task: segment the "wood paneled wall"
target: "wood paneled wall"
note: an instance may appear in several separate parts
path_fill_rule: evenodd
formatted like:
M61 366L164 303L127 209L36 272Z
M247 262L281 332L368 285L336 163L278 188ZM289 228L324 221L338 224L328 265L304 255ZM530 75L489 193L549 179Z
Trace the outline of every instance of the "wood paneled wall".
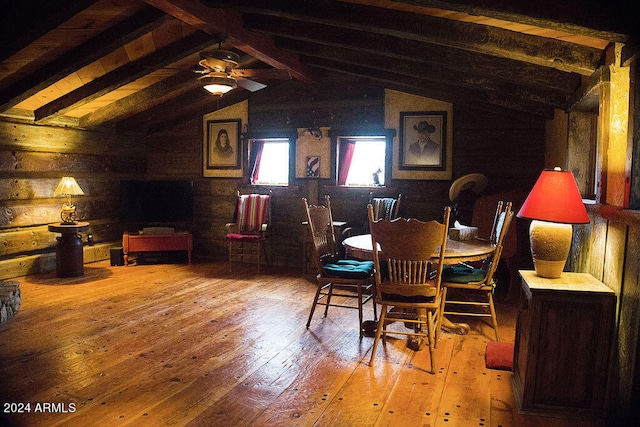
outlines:
M591 223L583 226L574 226L573 248L570 259L574 271L588 272L614 290L618 298L614 344L610 351L607 425L636 425L640 412L640 263L640 211L625 209L627 202L626 196L630 195L630 207L634 207L635 193L629 175L637 169L638 155L632 151L638 148L638 141L633 138L638 135L637 106L637 86L638 68L635 59L630 67L619 65L613 51L619 47L612 45L608 48L607 62L611 70L611 81L599 87L599 110L585 113L570 113L569 161L581 172L578 176L582 191L587 190L586 195L590 195L589 189L593 183L591 176L595 177L595 198L598 203L587 205ZM595 150L594 132L596 120L598 138L594 172L590 167L590 161L584 154ZM619 90L631 84L628 97Z
M85 262L109 257L109 248L121 241L122 230L118 223L119 209L118 196L119 180L123 178L144 177L146 170L146 149L144 139L136 136L121 136L110 133L92 132L53 127L30 125L0 121L0 235L3 243L0 247L0 279L13 277L55 269L55 247L57 235L48 231L47 224L60 221L60 209L64 200L51 196L62 175L73 175L86 195L74 197L79 219L91 222L90 230L82 235L85 242L87 233L92 233L95 245L85 247Z
M614 290L618 298L617 319L617 343L612 350L609 376L610 394L608 403L610 407L608 425L630 425L631 420L637 420L638 413L637 402L638 396L637 385L640 380L640 362L637 357L640 352L640 341L637 334L640 329L640 254L640 213L606 205L589 205L588 210L591 220L590 224L583 226L574 226L574 237L572 254L575 271L588 272ZM628 411L636 411L635 415Z

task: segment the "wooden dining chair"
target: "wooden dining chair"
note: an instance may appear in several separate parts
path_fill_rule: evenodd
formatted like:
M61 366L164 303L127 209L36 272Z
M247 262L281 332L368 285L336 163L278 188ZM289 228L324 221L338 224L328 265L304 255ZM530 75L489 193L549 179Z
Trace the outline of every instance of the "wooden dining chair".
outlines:
M325 306L324 314L326 318L329 306L354 309L358 309L360 337L363 335L363 306L370 300L374 298L373 261L359 261L351 259L340 259L337 250L329 197L328 194L325 198L325 205L309 205L306 198L303 198L309 232L313 242L314 261L317 271L317 289L306 326L308 330L311 323L314 312L318 304ZM377 307L373 303L374 319L377 319ZM356 304L347 304L352 299L356 299Z
M505 238L513 218L512 203L499 201L496 210L491 231L490 240L495 246L495 250L480 266L464 265L458 265L445 268L443 275L443 315L450 315L472 317L489 317L496 336L496 341L499 341L498 325L493 295L495 287L494 277L502 252ZM455 300L449 298L449 292L452 289L462 290Z
M270 212L271 192L269 195L255 194L240 195L238 191L236 194L236 205L233 222L226 224L227 233L226 237L229 244L229 272L232 272L232 262L238 259L243 262L247 258L253 258L257 266L257 271L259 274L262 257L267 261L266 250L264 244L267 238L267 233L271 217Z
M446 206L442 223L435 221L423 222L416 219L374 220L373 206L369 205L368 210L375 268L376 301L382 308L370 360L372 367L381 335L386 343L386 334L399 334L413 337L418 343L420 349L426 340L429 347L431 362L431 372L435 374L435 365L434 352L440 331L442 294L441 282L446 248L450 209ZM413 325L412 332L387 327L394 322L402 322L406 325Z
M370 191L370 197L369 204L373 205L374 220L387 219L391 220L398 217L400 205L402 198L402 194L398 194L397 198L389 197L373 197L373 193Z
M374 197L372 192L370 191L368 205L373 205L374 218L376 221L382 219L394 219L398 217L399 213L400 205L402 198L402 194L400 194L396 197ZM343 229L341 233L342 239L356 235L369 234L369 226L368 219L360 226L350 226Z

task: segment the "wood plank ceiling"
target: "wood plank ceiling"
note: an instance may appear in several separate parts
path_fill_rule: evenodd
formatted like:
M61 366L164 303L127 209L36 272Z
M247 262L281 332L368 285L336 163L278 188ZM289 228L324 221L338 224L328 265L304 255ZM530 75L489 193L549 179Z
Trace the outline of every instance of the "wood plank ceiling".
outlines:
M112 128L122 132L157 130L167 123L214 110L251 97L252 92L239 87L219 98L204 92L194 70L198 68L200 50L222 48L240 53L239 69L284 69L288 78L310 83L329 75L475 107L551 117L555 108L566 109L583 82L603 65L605 48L611 43L625 44L623 62L637 55L634 33L639 26L630 2L617 1L495 0L331 0L286 2L273 0L23 0L5 5L0 34L0 117L23 122L85 128ZM257 70L254 79L273 88L284 81Z

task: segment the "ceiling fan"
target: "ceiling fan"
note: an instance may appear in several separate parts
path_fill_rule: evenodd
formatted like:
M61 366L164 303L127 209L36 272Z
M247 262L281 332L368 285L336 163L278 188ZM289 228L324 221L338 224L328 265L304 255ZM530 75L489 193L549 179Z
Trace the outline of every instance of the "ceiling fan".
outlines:
M207 50L200 53L200 58L199 65L203 68L194 72L202 74L201 80L205 89L214 94L221 95L239 86L252 92L265 88L266 85L250 79L253 77L272 79L292 79L288 70L275 69L236 69L241 58L235 52L222 50Z

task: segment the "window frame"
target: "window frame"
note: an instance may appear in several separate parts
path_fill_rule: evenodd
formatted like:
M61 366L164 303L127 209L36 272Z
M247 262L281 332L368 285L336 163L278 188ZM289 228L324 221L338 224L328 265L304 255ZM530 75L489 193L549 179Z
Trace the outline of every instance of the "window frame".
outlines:
M393 141L396 134L396 129L372 128L344 128L340 129L333 129L329 130L329 136L331 140L331 163L330 180L336 187L343 188L365 188L369 189L389 187L392 179L392 165ZM338 138L345 138L371 137L374 136L385 137L385 160L384 185L378 186L358 186L338 185Z
M294 186L295 178L295 165L296 141L297 133L284 131L284 132L271 131L269 132L253 132L245 134L245 146L243 149L246 154L244 157L245 158L244 169L246 172L243 177L246 185L254 187L269 187L284 188ZM251 183L251 175L252 171L251 158L251 145L253 140L267 140L269 139L284 139L288 140L289 146L289 163L288 182L286 185L264 184L255 184Z

